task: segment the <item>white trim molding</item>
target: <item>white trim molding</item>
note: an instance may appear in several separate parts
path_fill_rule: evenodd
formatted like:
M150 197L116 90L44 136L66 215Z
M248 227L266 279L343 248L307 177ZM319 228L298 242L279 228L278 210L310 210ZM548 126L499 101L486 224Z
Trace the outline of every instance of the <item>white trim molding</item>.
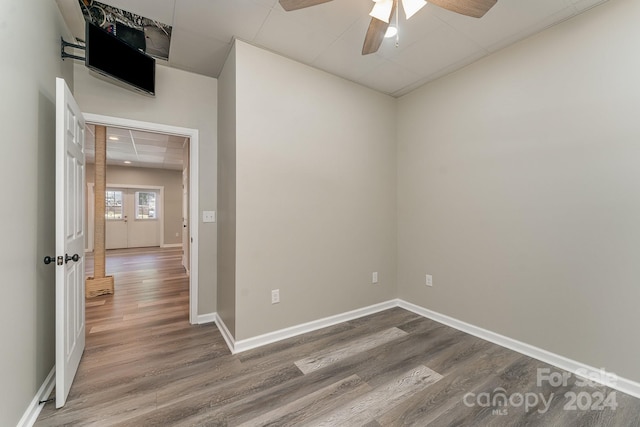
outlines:
M395 299L359 309L309 322L253 337L236 341L218 314L215 314L215 321L229 349L235 354L323 328L369 315L395 307L399 307L424 317L535 359L572 373L589 379L640 399L640 383L622 377L602 375L602 370L517 340L502 335L405 301L401 299Z
M215 313L210 313L199 315L198 315L196 319L197 321L196 323L200 325L201 324L213 323L216 322L217 317L217 313L213 312Z
M640 383L615 375L613 379L606 375L601 375L602 370L534 346L456 319L411 303L398 299L397 306L453 328L493 343L546 363L580 376L585 376L594 381L640 399Z
M189 147L189 231L188 240L190 244L189 249L189 266L188 271L190 279L189 290L190 288L190 324L197 323L199 288L199 236L198 232L199 228L199 131L196 129L187 129L190 133L186 135L190 138Z
M17 427L30 427L34 425L44 405L39 402L46 400L51 393L55 385L55 365L46 378L27 408L17 425Z
M391 300L343 313L308 322L246 339L235 341L222 320L218 317L216 321L226 342L233 354L235 354L293 337L340 323L356 319L395 307L397 304L395 300Z
M235 340L233 336L220 316L215 312L215 322L221 334L232 354L235 354L234 350L235 346Z

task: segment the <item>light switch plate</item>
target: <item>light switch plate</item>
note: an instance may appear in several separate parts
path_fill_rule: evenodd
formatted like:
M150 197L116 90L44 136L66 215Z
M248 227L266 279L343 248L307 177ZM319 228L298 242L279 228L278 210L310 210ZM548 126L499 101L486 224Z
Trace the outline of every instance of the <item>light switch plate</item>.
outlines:
M203 211L202 214L202 219L203 223L215 223L216 221L216 212L214 211Z

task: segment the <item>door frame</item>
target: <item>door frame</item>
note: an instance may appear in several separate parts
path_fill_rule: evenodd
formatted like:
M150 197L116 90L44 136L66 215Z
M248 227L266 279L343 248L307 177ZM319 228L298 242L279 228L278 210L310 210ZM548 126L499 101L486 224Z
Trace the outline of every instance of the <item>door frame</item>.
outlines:
M189 262L190 266L189 285L189 320L191 324L198 324L198 297L199 293L198 266L198 218L199 208L198 204L199 186L198 178L199 150L199 133L198 129L179 127L168 125L89 113L84 113L85 121L89 124L110 126L142 131L161 133L189 138L189 176L190 238L190 253ZM86 186L86 181L82 184Z
M161 202L157 208L158 214L158 233L159 247L164 248L183 246L180 244L165 244L165 240L164 227L165 223L164 216L164 186L152 185L122 184L106 182L106 188L119 189L146 190L155 190L159 193L159 197ZM86 183L87 191L87 208L88 218L87 223L88 227L87 234L87 246L84 252L93 252L94 248L94 231L93 231L95 220L93 216L95 211L95 187L94 183Z
M189 219L189 192L190 184L188 181L188 166L182 169L181 183L182 181L182 207L181 242L183 249L182 260L182 264L187 271L187 274L190 274L189 267L190 269L189 261L190 253L188 245L189 237L187 233L189 233L190 224L188 223ZM187 175L186 182L185 181L185 175ZM187 235L185 240L185 234ZM185 232L185 227L187 231ZM187 151L188 153L188 146Z

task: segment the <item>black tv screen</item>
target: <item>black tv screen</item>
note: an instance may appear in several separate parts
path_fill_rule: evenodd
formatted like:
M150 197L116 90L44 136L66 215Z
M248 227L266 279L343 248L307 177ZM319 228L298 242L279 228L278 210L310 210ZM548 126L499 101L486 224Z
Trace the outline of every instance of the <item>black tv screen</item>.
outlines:
M92 23L86 22L86 58L85 63L88 68L102 74L113 78L147 94L155 95L155 59Z

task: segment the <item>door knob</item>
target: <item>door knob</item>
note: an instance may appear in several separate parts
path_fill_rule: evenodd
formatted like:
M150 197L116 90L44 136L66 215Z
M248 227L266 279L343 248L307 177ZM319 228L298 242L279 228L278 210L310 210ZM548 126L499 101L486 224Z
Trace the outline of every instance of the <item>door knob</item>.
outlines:
M77 262L79 259L80 258L78 254L74 254L73 256L69 256L67 253L65 256L65 264L69 262L71 260L75 262Z
M56 262L57 265L63 265L63 260L62 256L57 257L57 260L55 256L53 257L49 256L45 256L44 259L44 263L48 265L54 262Z

